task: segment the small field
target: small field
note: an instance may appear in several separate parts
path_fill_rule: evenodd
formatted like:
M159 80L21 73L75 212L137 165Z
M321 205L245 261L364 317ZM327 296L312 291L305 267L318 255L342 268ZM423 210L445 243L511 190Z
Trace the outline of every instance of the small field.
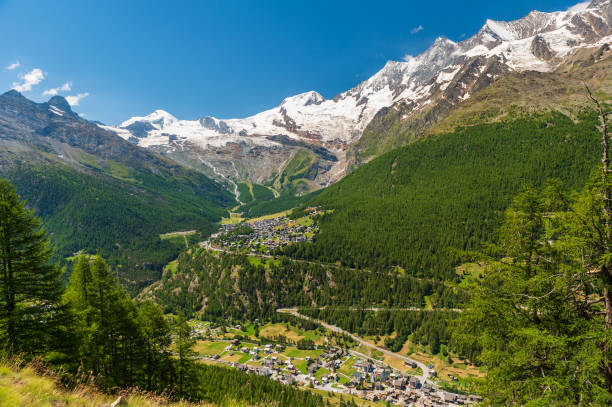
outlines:
M194 349L196 352L202 355L208 355L213 356L219 354L219 355L223 353L225 348L229 345L229 342L211 341L201 340L196 342Z
M163 240L170 239L177 237L184 237L196 234L198 232L195 230L192 230L188 231L181 231L173 232L162 234L158 237Z
M292 211L290 210L280 212L266 215L255 218L251 218L246 221L251 222L255 222L263 220L272 219L284 216L286 216Z
M255 266L260 266L269 267L272 265L276 265L276 266L280 265L281 261L278 259L267 258L259 256L254 255L250 255L249 254L248 259L251 264Z
M446 359L441 356L433 356L422 349L418 346L408 341L399 353L407 356L426 365L430 364L434 364L434 370L438 373L438 377L442 380L448 380L450 375L462 378L471 377L481 377L485 374L475 366L467 364L459 360L453 359L454 363L450 364Z
M281 336L286 338L290 342L296 343L301 339L311 340L316 344L323 344L323 340L324 336L315 331L304 331L299 329L299 328L282 323L266 324L260 331L260 336L272 339Z
M230 217L228 218L224 218L220 221L221 225L233 224L237 224L241 223L244 219L240 213L230 213Z

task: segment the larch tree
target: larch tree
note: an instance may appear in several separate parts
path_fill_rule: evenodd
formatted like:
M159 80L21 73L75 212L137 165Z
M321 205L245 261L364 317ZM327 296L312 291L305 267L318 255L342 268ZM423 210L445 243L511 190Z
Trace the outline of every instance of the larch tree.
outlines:
M41 222L20 198L11 184L5 180L0 180L0 271L2 275L0 281L0 332L3 347L10 353L43 353L54 340L53 336L64 315L60 304L61 288L60 279L61 271L57 266L50 263L52 252L47 235L41 227Z

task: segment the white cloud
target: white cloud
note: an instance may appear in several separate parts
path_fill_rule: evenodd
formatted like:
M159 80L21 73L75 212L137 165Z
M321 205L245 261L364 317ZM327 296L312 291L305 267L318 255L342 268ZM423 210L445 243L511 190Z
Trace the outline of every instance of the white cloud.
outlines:
M32 87L38 84L44 80L45 75L41 69L36 68L26 74L20 74L19 77L23 82L22 83L14 82L13 85L13 89L19 92L23 92L30 91Z
M6 67L7 70L13 70L21 66L20 62L18 61L15 62L11 64Z
M410 34L415 34L423 30L425 28L421 25L417 25L419 26L413 28L410 30Z
M66 101L72 106L78 106L81 99L85 98L85 97L89 96L89 93L85 92L86 93L81 93L76 95L66 96Z
M43 96L54 96L58 94L60 92L66 92L71 91L72 87L72 82L70 81L62 85L62 86L46 90L43 92Z
M415 58L414 56L410 54L406 54L405 56L404 54L403 60L407 62L408 62L414 59Z

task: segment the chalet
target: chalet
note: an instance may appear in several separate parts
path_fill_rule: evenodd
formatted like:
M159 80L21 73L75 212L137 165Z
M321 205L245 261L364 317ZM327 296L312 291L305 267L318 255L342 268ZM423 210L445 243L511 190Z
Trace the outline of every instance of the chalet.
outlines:
M366 395L366 399L373 402L378 402L380 399L379 395L375 393L370 393Z
M405 365L409 367L414 369L418 367L417 366L416 362L412 361L405 360L404 362L404 366Z
M444 392L443 395L443 400L448 403L455 403L457 400L457 394L446 392Z
M257 369L257 374L261 376L269 377L272 375L272 371L270 369L263 367Z
M374 369L374 365L368 362L359 360L353 364L353 367L363 372L364 373L369 373Z
M482 402L483 400L484 399L480 396L476 395L469 395L468 397L469 401L474 402Z
M383 381L387 380L389 376L390 371L380 368L375 368L372 373L372 377L376 380Z
M405 386L405 382L406 382L404 378L399 378L401 379L397 379L393 380L391 384L394 389L399 390L403 390Z
M418 378L413 376L409 378L409 387L412 389L418 389L420 386L420 382Z

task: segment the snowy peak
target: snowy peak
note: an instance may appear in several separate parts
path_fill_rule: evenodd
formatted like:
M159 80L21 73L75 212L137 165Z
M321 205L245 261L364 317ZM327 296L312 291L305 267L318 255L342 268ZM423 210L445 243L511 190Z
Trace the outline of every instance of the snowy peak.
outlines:
M588 3L581 3L566 10L549 13L533 11L521 19L507 22L488 19L479 31L470 38L457 43L445 37L438 37L429 48L418 56L406 56L403 61L389 61L370 78L331 99L326 99L314 90L286 98L276 107L246 118L222 119L206 116L196 120L180 120L163 110L157 110L148 116L131 118L114 129L118 135L144 147L149 147L172 154L199 154L198 160L212 168L216 174L237 179L244 177L257 182L269 181L283 163L290 159L296 148L311 148L331 159L318 164L316 175L323 185L341 178L348 166L346 158L374 117L384 109L402 107L402 121L439 103L444 106L436 111L441 114L511 71L530 70L544 72L553 70L578 48L598 46L612 42L612 0L594 0ZM250 162L249 168L237 169L241 162ZM257 178L252 177L252 170L257 167Z
M169 113L163 110L158 109L146 116L142 117L134 117L127 120L118 126L122 128L127 128L133 124L139 122L148 123L152 126L159 129L169 126L178 121L178 119Z
M284 99L280 106L285 107L290 106L299 107L313 105L319 105L325 101L325 98L316 91L311 91L300 94Z

